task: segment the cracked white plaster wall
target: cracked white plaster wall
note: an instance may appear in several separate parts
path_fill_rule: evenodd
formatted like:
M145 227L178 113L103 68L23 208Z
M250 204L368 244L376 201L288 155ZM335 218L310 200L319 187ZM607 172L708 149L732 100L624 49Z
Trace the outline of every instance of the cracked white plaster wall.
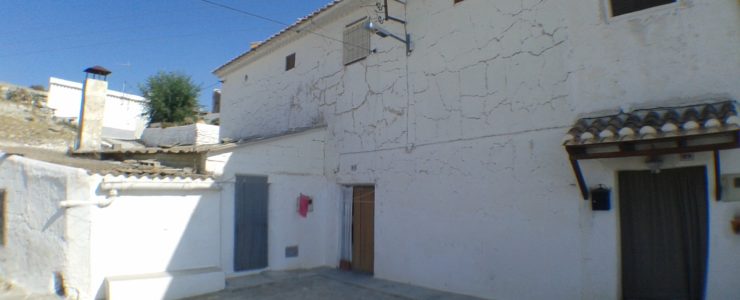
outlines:
M378 52L350 66L341 66L341 45L312 36L301 37L289 47L324 50L303 55L299 50L298 60L309 59L310 72L298 77L283 77L281 69L288 45L232 74L224 86L224 97L242 97L238 101L226 100L234 113L229 131L236 134L265 133L291 127L288 117L307 122L317 115L328 124L325 176L342 184L376 183L376 276L489 298L566 299L618 299L616 212L595 215L580 195L560 139L579 114L623 105L718 94L740 99L738 51L740 14L736 3L706 0L682 1L677 5L615 19L604 17L604 1L579 0L567 3L549 0L464 1L454 6L451 1L409 0L407 11L391 0L394 14L407 19L415 50L407 57L402 43L373 36L371 45ZM722 226L711 232L723 249L709 260L717 275L708 279L708 294L720 299L739 293L721 260L734 267L739 262L725 252L739 249ZM361 9L320 28L323 33L340 39L343 26L373 12ZM303 86L293 81L311 82L314 98L297 97L302 111L291 115L282 110ZM255 72L254 86L239 84L241 73ZM403 27L388 21L381 25L396 33L403 33ZM305 110L309 101L318 101L318 110ZM738 163L728 163L728 168L738 168ZM617 172L613 165L605 173ZM721 211L723 203L712 207ZM703 159L696 164L711 164Z

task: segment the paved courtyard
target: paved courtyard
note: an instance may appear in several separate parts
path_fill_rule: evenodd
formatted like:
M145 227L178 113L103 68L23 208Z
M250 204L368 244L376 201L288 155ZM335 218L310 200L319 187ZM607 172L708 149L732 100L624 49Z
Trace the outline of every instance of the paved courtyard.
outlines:
M369 276L325 268L307 270L282 272L265 272L255 275L236 278L228 280L226 289L220 292L192 298L189 300L215 300L260 299L272 300L295 299L309 300L316 299L326 300L339 299L354 299L383 300L410 299L427 300L438 299L469 300L480 299L472 297L455 294L373 278Z

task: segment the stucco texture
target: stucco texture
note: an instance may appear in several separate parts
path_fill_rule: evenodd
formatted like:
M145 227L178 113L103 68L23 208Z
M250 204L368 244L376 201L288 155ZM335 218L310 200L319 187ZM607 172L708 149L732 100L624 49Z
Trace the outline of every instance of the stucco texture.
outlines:
M620 297L617 210L596 214L581 197L560 139L579 115L603 110L701 100L716 96L740 99L740 61L738 57L740 10L736 1L688 0L614 18L607 16L606 1L467 1L419 1L404 5L391 1L391 14L407 20L415 51L407 56L404 45L390 38L371 37L373 53L364 60L342 66L342 44L310 33L287 34L217 72L225 81L222 91L221 137L235 138L274 133L297 127L326 124L325 173L327 180L341 185L370 184L376 185L375 276L488 298L505 299L616 299ZM740 251L740 245L727 234L730 215L738 212L735 204L717 202L711 205L708 299L736 298L740 291L725 266L737 264L737 258L729 253ZM341 39L344 26L364 17L378 16L371 6L362 6L362 1L346 1L311 21L310 30ZM590 182L615 186L613 179L596 174L647 168L628 159L585 169ZM296 68L286 72L283 67L285 56L296 52ZM691 164L712 166L711 158L699 154ZM396 33L404 33L404 27L392 21L381 25ZM738 170L737 160L723 159L725 170ZM737 156L736 150L722 152L729 157Z

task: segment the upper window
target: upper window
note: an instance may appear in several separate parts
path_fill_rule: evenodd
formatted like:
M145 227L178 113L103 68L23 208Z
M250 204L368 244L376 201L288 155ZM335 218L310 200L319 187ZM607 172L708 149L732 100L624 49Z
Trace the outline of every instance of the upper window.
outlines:
M456 4L461 2L464 0L453 0L453 4Z
M286 71L295 68L296 58L296 54L295 53L288 55L286 58L286 65L285 69Z
M673 3L678 0L610 0L611 5L612 17L630 13L654 7L667 4Z
M343 37L343 61L344 65L348 65L363 59L369 55L370 51L370 40L371 32L364 28L366 18L363 18L345 27Z

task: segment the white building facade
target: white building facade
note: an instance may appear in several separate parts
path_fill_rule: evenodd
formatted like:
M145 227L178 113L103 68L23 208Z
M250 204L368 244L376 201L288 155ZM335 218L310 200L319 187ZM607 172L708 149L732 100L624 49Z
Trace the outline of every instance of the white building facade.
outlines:
M344 246L343 205L348 187L374 188L372 271L376 277L477 296L498 299L618 299L624 294L620 232L620 197L618 173L630 170L648 170L643 157L588 160L580 164L590 187L601 184L612 190L612 209L593 212L590 201L584 201L561 139L581 115L610 110L629 112L635 107L655 107L711 99L740 99L740 52L740 11L733 1L681 0L616 16L616 0L572 1L406 1L405 5L391 0L387 15L406 21L406 25L390 20L378 24L375 1L337 1L214 71L222 80L221 138L235 139L274 134L301 127L326 125L322 159L323 171L311 180L290 181L262 168L250 168L236 152L213 169L268 177L270 205L282 203L272 191L299 191L298 184L325 196L330 206L314 206L327 221L319 230L330 247L325 263L334 266L350 258ZM708 299L739 298L740 290L732 270L740 270L740 236L732 232L730 221L740 213L740 202L718 200L715 184L707 185L707 265L701 293ZM716 182L712 152L698 152L689 159L674 153L662 156L663 169L706 166L706 182ZM393 37L364 36L351 31L370 20L402 39L409 33L412 51ZM721 175L740 173L740 150L722 150ZM268 245L267 269L302 266L273 259L286 245ZM363 49L367 56L348 60L356 49ZM295 158L286 167L306 162ZM235 197L225 189L221 197Z
M143 97L131 94L109 90L106 97L103 120L103 136L109 138L125 139L130 140L138 139L142 134L148 123L148 119L145 114L146 101ZM51 77L49 81L48 101L46 105L54 110L54 116L60 118L69 119L76 123L80 115L83 85L80 83Z

